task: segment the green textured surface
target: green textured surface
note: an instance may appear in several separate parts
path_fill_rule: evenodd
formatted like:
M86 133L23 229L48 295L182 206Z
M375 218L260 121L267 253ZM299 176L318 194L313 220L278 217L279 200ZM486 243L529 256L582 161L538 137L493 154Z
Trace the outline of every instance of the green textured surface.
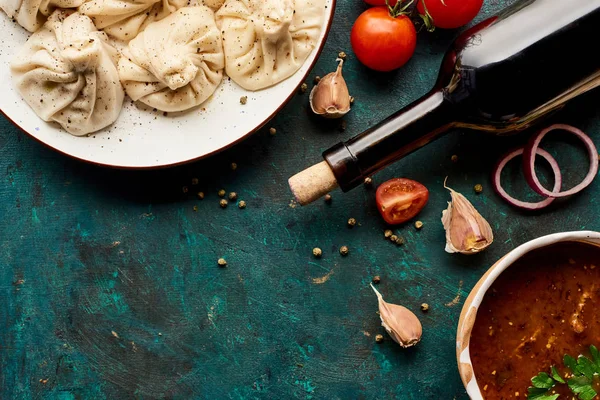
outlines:
M430 203L419 217L426 225L418 232L410 224L396 229L407 241L399 249L383 239L384 224L375 209L374 191L361 187L347 194L334 192L331 206L320 202L304 208L294 205L286 183L288 177L318 159L324 149L365 129L426 92L433 82L443 52L456 32L421 33L415 58L402 70L388 74L370 73L353 58L348 43L351 24L364 7L359 0L339 0L334 26L325 49L310 78L334 70L337 51L350 53L344 72L357 105L346 118L347 130L341 133L332 122L312 117L307 109L307 95L297 95L269 126L277 127L278 134L271 138L266 129L234 148L211 159L175 169L152 172L126 172L102 169L76 162L48 150L0 118L0 328L0 398L100 399L165 397L169 398L462 399L466 396L457 372L455 358L455 330L463 300L487 267L517 245L541 235L565 230L598 229L598 185L535 216L513 210L491 192L488 176L496 156L525 137L502 139L456 131L373 177L377 184L397 175L422 181L431 191ZM445 254L440 215L450 197L441 184L447 175L451 186L467 195L495 229L496 241L488 252L470 257ZM384 332L378 319L376 298L368 285L374 274L383 277L379 288L387 300L408 306L420 316L425 330L422 343L407 352L389 340L376 345L374 335ZM600 113L596 109L600 96L594 93L576 101L555 118L585 129L599 143ZM584 176L585 154L579 147L551 140L546 147L557 155L569 184ZM236 191L249 207L219 209L217 190ZM506 177L515 193L526 192L516 165ZM509 2L488 1L478 20ZM181 188L197 176L201 184L184 196ZM310 254L315 245L323 249L324 257L316 261ZM484 184L485 192L477 197L471 189L476 182ZM360 225L348 230L346 220L355 216ZM422 301L432 306L426 315L417 310ZM340 245L349 245L349 257L338 255ZM217 268L218 257L226 257L228 268ZM201 189L208 195L199 202L193 193ZM232 161L239 165L235 173L228 168ZM449 161L452 154L459 155L459 163Z

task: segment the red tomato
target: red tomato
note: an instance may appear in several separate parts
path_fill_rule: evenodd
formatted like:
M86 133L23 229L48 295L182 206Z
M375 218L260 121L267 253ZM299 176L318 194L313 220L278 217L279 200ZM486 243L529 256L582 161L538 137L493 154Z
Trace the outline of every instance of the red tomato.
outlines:
M405 15L401 15L395 18L391 16L387 7L373 7L362 13L355 22L351 32L351 44L354 52L361 63L370 68L379 71L389 71L399 68L411 58L415 51L417 35L413 22Z
M427 188L418 182L409 179L401 178L394 178L380 185L376 192L376 200L378 208L385 221L389 224L399 224L408 221L417 215L424 207L427 203L429 198L429 193Z
M466 24L476 17L482 6L484 0L418 0L417 8L420 14L425 15L425 11L424 2L435 26L444 29L451 29L460 27Z

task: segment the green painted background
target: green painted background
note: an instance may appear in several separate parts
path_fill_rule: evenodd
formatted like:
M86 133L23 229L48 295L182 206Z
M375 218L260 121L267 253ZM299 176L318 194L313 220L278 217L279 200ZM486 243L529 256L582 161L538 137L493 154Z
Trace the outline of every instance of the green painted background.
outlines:
M0 398L81 399L153 398L260 399L465 399L455 364L455 330L463 300L487 267L512 248L535 237L557 231L600 228L597 210L600 187L596 182L591 189L538 214L524 213L511 208L492 193L488 176L499 154L527 137L504 139L457 131L374 176L376 184L400 175L422 181L431 191L430 202L419 218L426 224L421 232L408 225L397 229L407 244L398 248L383 239L384 224L375 209L374 190L361 187L347 194L333 192L333 204L317 203L304 208L295 205L286 185L287 177L318 160L322 150L365 129L426 92L434 80L442 54L456 32L421 33L415 58L403 69L387 75L368 71L354 59L348 44L351 24L364 7L360 0L339 0L334 24L326 47L310 79L334 70L337 51L350 53L344 72L356 104L346 119L347 129L341 133L336 123L312 117L307 109L307 95L297 95L264 130L234 148L208 160L175 169L152 172L126 172L95 168L53 153L0 118ZM470 257L446 254L440 217L449 197L441 184L447 175L451 186L467 195L493 226L497 239L488 252ZM378 321L376 298L367 284L375 274L382 278L379 288L387 299L415 310L424 324L423 342L407 352L389 340L376 345L374 335L385 332ZM600 93L592 93L576 101L554 119L581 127L600 143ZM582 177L587 163L584 151L575 144L551 137L545 147L556 155L570 185ZM217 190L236 191L249 207L219 209ZM528 193L515 163L505 177L514 194ZM478 20L510 2L488 0ZM201 183L186 195L181 190L196 176ZM324 257L317 261L310 254L314 246L323 248ZM350 247L350 256L343 258L337 252L342 244ZM471 189L480 182L486 190L478 197ZM417 310L422 301L432 306L426 315ZM355 217L360 225L348 230L346 219ZM226 257L228 268L217 268L217 258ZM199 202L193 193L203 189L207 197ZM270 137L267 127L277 127L277 136ZM228 169L231 162L239 164L236 172ZM456 164L449 160L454 153L460 158ZM320 285L314 278L330 277Z

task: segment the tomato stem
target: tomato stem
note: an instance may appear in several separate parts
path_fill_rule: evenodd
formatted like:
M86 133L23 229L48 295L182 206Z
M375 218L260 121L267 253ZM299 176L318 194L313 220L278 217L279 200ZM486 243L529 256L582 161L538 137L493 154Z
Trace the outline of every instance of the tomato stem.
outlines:
M390 6L389 1L390 0L385 0L387 6L390 14L393 18L396 18L401 15L405 15L409 14L406 11L413 3L414 0L411 0L405 5L400 8L400 6L403 0L398 0L394 6Z
M433 32L435 29L435 27L433 19L429 12L425 2L425 0L417 0L422 2L425 13L425 15L421 14L419 14L428 32Z

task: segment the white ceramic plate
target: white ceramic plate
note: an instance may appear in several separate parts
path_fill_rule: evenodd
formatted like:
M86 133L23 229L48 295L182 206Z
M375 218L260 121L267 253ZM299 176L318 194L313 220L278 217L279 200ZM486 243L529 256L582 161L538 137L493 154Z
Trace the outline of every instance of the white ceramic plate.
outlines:
M13 87L10 74L9 63L30 35L0 11L0 66L0 110L21 129L39 141L58 151L81 160L110 167L144 169L172 166L203 158L231 146L256 131L270 120L296 92L315 62L325 42L333 17L336 0L326 0L326 11L321 35L316 47L299 71L286 80L270 88L256 92L246 91L226 78L213 96L200 107L184 113L170 113L165 117L162 112L153 112L151 108L135 103L127 98L119 119L113 125L88 137L75 137L61 129L59 125L45 122L34 113ZM240 105L241 96L248 96L247 105Z

